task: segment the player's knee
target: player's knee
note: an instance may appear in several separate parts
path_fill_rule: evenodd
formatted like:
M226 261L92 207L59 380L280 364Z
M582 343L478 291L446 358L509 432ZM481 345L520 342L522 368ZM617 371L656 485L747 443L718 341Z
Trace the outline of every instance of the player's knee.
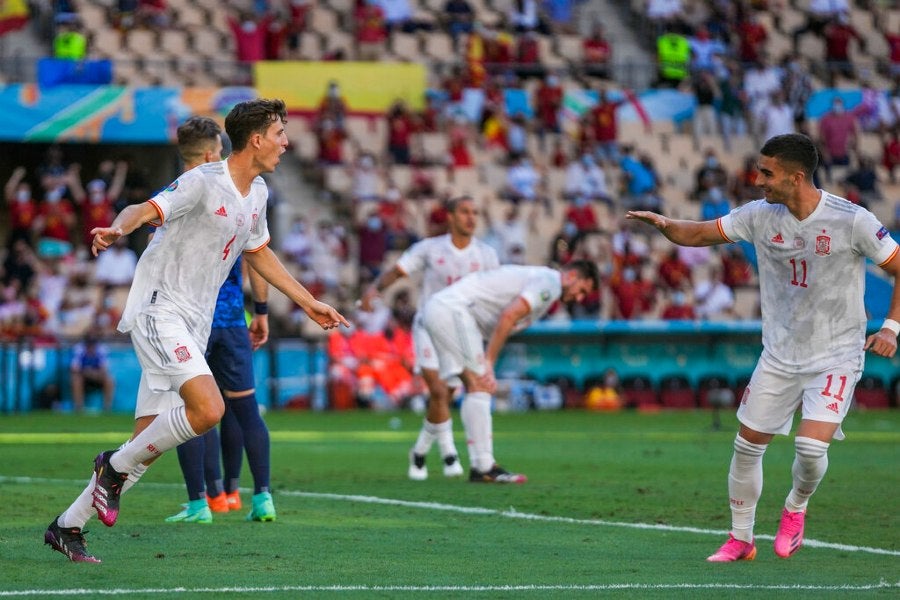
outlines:
M798 459L814 461L826 456L829 444L816 439L799 436L794 439L795 444L795 448Z

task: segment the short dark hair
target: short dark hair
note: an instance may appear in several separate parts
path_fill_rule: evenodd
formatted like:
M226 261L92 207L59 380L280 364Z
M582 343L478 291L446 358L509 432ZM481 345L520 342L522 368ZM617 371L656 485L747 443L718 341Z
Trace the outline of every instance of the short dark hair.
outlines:
M444 206L445 210L449 213L454 213L461 203L467 201L473 201L472 197L468 195L462 195L448 199L444 202Z
M807 135L795 133L774 136L765 142L760 152L764 156L774 158L782 163L792 163L801 169L805 174L807 179L811 179L818 165L819 157L815 144Z
M242 102L234 106L225 119L225 129L231 141L233 151L237 152L243 150L254 133L260 133L264 134L271 124L279 120L285 124L287 114L284 102L279 99L256 99Z
M208 150L211 143L214 143L215 139L221 135L221 128L212 118L200 116L192 116L177 128L177 142L179 154L185 162L194 162Z
M598 267L595 262L587 260L576 260L562 266L562 270L565 271L576 270L580 278L591 280L594 290L600 290L600 276Z

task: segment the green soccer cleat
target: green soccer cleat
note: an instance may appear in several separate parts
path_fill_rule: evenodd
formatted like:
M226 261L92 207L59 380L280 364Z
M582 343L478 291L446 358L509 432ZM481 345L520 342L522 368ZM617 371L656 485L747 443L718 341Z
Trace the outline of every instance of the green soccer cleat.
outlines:
M246 520L248 521L271 522L276 520L276 513L273 501L272 496L269 492L262 492L252 497L252 511L247 515Z
M213 522L212 513L205 497L197 500L193 500L186 504L183 504L184 510L175 515L169 517L164 520L168 523L187 523L210 524Z

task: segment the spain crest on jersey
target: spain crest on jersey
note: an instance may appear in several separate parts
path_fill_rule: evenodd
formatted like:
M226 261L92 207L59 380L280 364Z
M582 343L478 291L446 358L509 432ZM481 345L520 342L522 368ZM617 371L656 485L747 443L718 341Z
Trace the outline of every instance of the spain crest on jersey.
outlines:
M820 235L816 237L815 250L815 254L821 256L826 256L830 254L830 246L831 240L830 236L824 235Z
M180 346L174 349L174 353L177 360L181 363L188 361L192 358L190 352L186 346Z

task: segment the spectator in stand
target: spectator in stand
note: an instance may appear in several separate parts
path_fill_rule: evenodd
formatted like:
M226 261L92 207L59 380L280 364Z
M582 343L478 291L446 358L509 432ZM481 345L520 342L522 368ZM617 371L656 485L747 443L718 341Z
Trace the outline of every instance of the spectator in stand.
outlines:
M589 36L582 40L582 74L587 77L596 77L604 79L611 79L612 49L611 45L605 36L605 31L601 23L595 23Z
M319 105L316 118L320 122L327 119L333 122L334 126L343 132L345 130L345 126L348 109L347 103L341 93L340 87L337 81L333 80L328 83L326 92Z
M76 217L73 209L69 201L63 197L63 192L61 188L47 191L43 201L40 205L37 219L35 220L34 227L35 234L38 239L38 250L41 255L52 257L62 257L70 254L73 247L72 243L73 237L72 232L76 224Z
M695 149L699 148L702 139L717 135L719 119L716 108L721 102L721 92L714 74L711 70L696 70L691 79L693 92L697 102L692 121L692 130Z
M543 64L538 34L533 31L528 31L518 36L514 55L514 60L515 66L513 71L517 77L521 79L534 78L543 78L546 73L546 69Z
M652 282L643 280L641 274L641 269L629 266L622 269L621 276L612 286L612 291L614 299L614 317L627 320L637 320L649 315L656 301L656 290Z
M369 153L362 153L350 170L350 175L352 180L351 189L351 197L355 205L362 203L381 200L383 190L383 183L382 174L376 164L374 156Z
M548 20L547 24L551 34L553 33L576 34L578 29L575 27L573 11L577 4L577 0L542 0L540 9L546 16Z
M387 35L386 17L382 8L378 5L377 0L365 0L356 7L354 14L354 23L357 59L363 61L378 61L384 52Z
M740 66L734 61L727 63L724 72L718 77L718 87L721 95L719 109L719 113L724 150L731 152L731 139L736 136L744 136L748 130L746 117L747 113L746 96L744 92L743 78Z
M528 155L529 122L523 113L518 112L509 119L506 129L506 136L507 160L515 162L519 157Z
M451 169L469 168L474 166L474 162L469 151L469 143L471 135L471 129L466 118L459 114L453 121L447 133L449 141L448 151Z
M442 15L443 25L452 38L454 52L459 53L459 39L462 34L470 34L473 30L473 26L475 18L475 13L470 3L466 0L446 0L443 8Z
M867 155L859 154L856 168L849 173L844 181L846 192L845 197L851 202L868 207L871 202L883 200L883 196L878 185L878 179L875 167L875 161Z
M728 214L732 208L732 204L723 192L723 188L716 186L708 189L705 194L701 197L701 220L713 220Z
M75 346L70 364L70 381L74 410L81 413L84 409L85 393L93 389L103 390L103 409L107 411L111 410L114 398L115 382L109 369L107 350L93 334L87 334L81 342Z
M512 0L506 19L516 33L524 33L536 31L544 35L550 35L551 30L541 17L538 0Z
M698 317L705 320L718 320L732 318L735 301L734 293L730 287L724 283L722 269L717 267L712 272L710 279L700 281L694 286L695 311Z
M586 126L587 132L595 145L595 154L602 163L611 165L619 162L618 132L616 110L624 103L623 99L615 101L609 99L605 86L598 89L598 103L586 114Z
M761 111L761 121L764 140L775 136L790 133L795 133L795 115L793 107L786 102L785 94L781 91L778 91L773 94L770 103Z
M576 259L579 248L579 245L584 238L583 234L579 233L577 224L567 220L551 242L550 263L557 265L564 265Z
M690 68L693 73L696 73L705 71L712 72L715 66L714 57L717 55L724 55L728 50L721 40L711 37L709 31L705 26L701 25L688 40L690 48Z
M136 9L135 18L137 23L147 28L158 31L168 28L171 21L171 16L168 5L167 0L138 0L137 11Z
M4 193L8 212L9 236L5 248L12 249L17 240L22 240L32 245L32 232L39 213L39 208L32 195L31 185L25 179L26 171L25 167L17 166L5 186Z
M70 274L68 284L64 290L53 332L65 337L73 337L80 336L91 330L95 322L98 306L97 290L90 281L88 264L83 263L77 263L69 268Z
M547 199L543 195L543 179L541 174L531 161L526 153L517 159L509 168L506 175L506 183L502 192L502 197L515 203L522 202L535 203L539 200L546 204Z
M57 16L56 22L57 26L57 33L53 41L53 58L64 60L81 61L87 57L87 38L83 32L80 20L76 14L62 14Z
M822 151L821 164L825 171L827 181L832 181L835 168L847 167L850 163L850 154L856 151L858 137L855 117L844 109L844 103L841 97L836 96L833 101L831 110L820 118L819 125L819 142Z
M44 194L51 190L60 190L63 196L70 194L68 188L72 176L80 171L80 165L77 163L68 164L64 159L61 147L57 143L48 147L43 160L38 167L37 171L40 181L42 192Z
M750 285L753 278L753 270L751 265L744 253L740 244L731 244L722 249L721 256L722 276L722 280L724 284L733 289Z
M377 210L377 209L369 211L363 225L358 228L357 233L359 245L359 284L367 284L373 280L380 274L388 248L388 232Z
M489 196L486 200L488 205L484 213L488 234L486 241L492 244L497 252L501 264L524 264L525 252L529 239L536 231L537 206L522 207L514 203L508 205L505 209L503 220L499 222L495 221L491 213L491 206L492 201Z
M388 34L398 30L407 33L413 33L420 30L430 31L434 28L431 22L415 18L412 7L409 0L376 0L378 5L383 9L385 21L385 26Z
M693 199L697 200L702 198L711 188L718 187L721 189L725 189L728 183L728 175L727 171L722 164L714 148L710 147L704 150L704 158L703 162L694 173L695 187L692 193Z
M849 47L851 40L856 39L860 52L866 52L866 41L850 22L849 13L840 13L835 20L827 25L824 32L825 46L825 60L829 84L833 87L836 80L836 75L840 75L848 79L856 79L856 70L849 54Z
M897 182L895 171L900 162L900 132L896 126L887 133L882 135L882 165L888 173L889 179L892 185Z
M89 248L93 237L90 233L93 228L109 226L115 216L114 206L117 199L121 196L127 175L128 164L124 161L118 161L112 183L108 186L105 180L97 178L88 182L86 193L81 185L80 178L76 177L72 179L72 193L76 204L81 210L82 241Z
M645 15L652 28L651 34L655 37L659 36L669 29L681 26L684 13L684 9L682 0L647 0Z
M619 163L621 171L625 193L623 199L626 207L630 209L635 206L660 206L655 196L658 186L658 182L654 172L650 169L640 160L634 156L634 149L630 146L622 147L622 156Z
M885 95L882 91L877 89L867 80L860 81L861 101L853 108L852 113L856 120L858 127L864 132L876 132L880 130L882 126L882 112L890 111L885 106L887 102Z
M806 128L806 105L813 92L812 78L807 69L802 63L800 57L796 55L789 55L786 59L784 67L784 89L787 101L792 109L794 118L794 130L799 131Z
M738 45L737 54L738 60L742 63L747 65L756 63L761 60L768 37L768 33L765 27L761 24L755 11L752 10L744 12L744 19L739 22L737 26Z
M387 126L387 151L394 165L409 165L411 161L411 138L418 128L414 117L402 100L396 100L391 106L386 114Z
M565 222L570 222L575 224L579 233L593 232L598 230L599 221L595 211L588 198L583 196L578 196L573 199L567 208L564 216Z
M287 0L287 5L289 16L287 31L287 38L288 48L292 56L296 57L301 47L301 37L307 31L309 13L312 6L312 0Z
M20 294L31 286L38 272L39 262L32 249L26 240L19 239L12 242L9 251L5 256L0 274L0 282L6 288L13 288L13 295Z
M107 251L99 255L95 261L94 278L96 283L106 288L113 288L128 289L133 282L138 256L128 245L127 236L123 236L111 245Z
M346 135L343 130L336 125L334 120L326 118L320 121L315 130L318 149L318 162L320 166L333 166L343 164L344 160L343 153L343 143L346 139Z
M289 34L289 23L282 14L275 13L268 22L265 34L265 59L271 61L284 59L287 46L286 40Z
M659 36L656 41L657 57L657 86L668 88L678 88L687 78L689 74L690 56L690 45L688 39L680 33L670 30Z
M311 272L316 278L317 283L322 284L327 292L333 293L339 289L341 271L348 257L342 238L341 228L327 221L323 220L318 223L316 233L312 243L312 249L310 257ZM305 316L301 317L297 316L306 320Z
M313 240L309 230L309 227L305 216L299 215L294 220L288 233L284 237L281 244L281 251L287 260L300 267L301 271L305 273L309 271L311 263L311 257L313 249Z
M691 304L685 291L681 289L674 289L669 297L669 301L663 309L660 316L665 320L694 320L696 317L693 305Z
M251 63L266 59L266 40L269 24L273 17L268 15L257 18L249 11L242 11L236 15L229 13L227 20L235 41L236 57L239 62Z
M677 247L670 250L660 262L657 269L657 279L658 283L667 288L673 290L678 290L683 289L691 283L691 268L684 262L680 258Z
M566 169L565 180L563 191L563 196L568 199L582 197L592 200L602 201L611 206L612 200L608 190L604 171L597 164L593 155L589 152L584 152L578 159L571 162Z
M746 71L744 75L744 91L746 98L748 113L751 120L751 134L755 136L762 136L762 115L771 100L772 95L783 88L781 69L771 64L768 54L762 53L759 61Z
M541 82L534 93L535 121L540 148L544 151L546 138L548 134L555 136L560 133L559 112L562 106L564 92L558 76L554 73L549 73Z
M900 32L898 32L896 26L893 30L888 27L889 21L886 14L874 16L873 21L875 26L882 34L888 47L888 55L887 74L891 79L896 81L900 74Z
M800 37L807 33L811 33L820 38L824 38L826 27L841 15L848 15L850 9L847 0L809 0L807 9L805 13L805 24L795 29L792 33L794 52L798 54Z

